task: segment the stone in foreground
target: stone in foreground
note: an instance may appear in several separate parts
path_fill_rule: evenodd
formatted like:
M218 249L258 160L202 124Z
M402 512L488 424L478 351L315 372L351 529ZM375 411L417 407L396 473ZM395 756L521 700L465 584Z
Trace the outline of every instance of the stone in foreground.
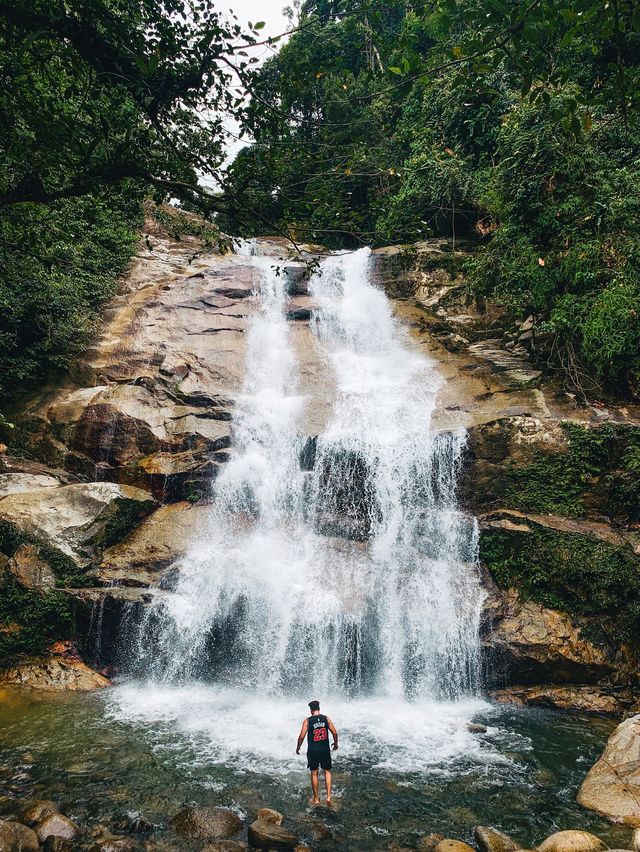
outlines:
M249 842L252 847L259 849L273 850L294 849L298 844L298 838L293 833L279 825L273 824L262 819L258 819L250 825L248 833Z
M38 838L34 831L28 827L12 821L0 820L0 849L4 852L38 852L39 848Z
M170 826L178 833L187 838L214 839L231 837L242 829L242 822L235 812L227 808L214 806L199 808L185 808L170 820Z
M605 843L594 835L588 832L577 830L567 830L552 834L537 847L538 852L599 852L607 848Z
M474 836L477 844L481 852L515 852L520 846L507 835L494 828L482 826L477 826L474 830Z
M260 808L257 812L257 819L276 825L281 826L284 820L283 814L271 808Z
M591 809L615 822L636 826L640 826L640 715L636 715L624 721L615 729L609 738L603 754L588 773L578 793L577 800L582 806Z

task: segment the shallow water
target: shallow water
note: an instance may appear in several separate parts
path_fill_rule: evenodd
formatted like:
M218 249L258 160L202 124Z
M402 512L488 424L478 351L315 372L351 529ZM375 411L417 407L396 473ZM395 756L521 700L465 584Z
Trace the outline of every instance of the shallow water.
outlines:
M273 806L285 812L289 824L317 850L386 850L392 841L412 847L424 833L435 831L470 840L475 824L490 824L505 830L529 848L555 830L580 827L596 832L613 847L625 847L630 830L613 826L575 804L575 795L582 778L600 752L613 724L609 721L529 709L497 707L476 699L453 704L411 703L382 700L328 701L323 708L333 719L342 737L335 758L336 812L308 809L308 779L303 757L294 756L296 736L306 709L303 702L264 699L202 685L178 688L125 684L114 689L91 695L45 695L17 689L0 692L0 739L3 781L23 794L55 799L67 814L87 827L99 824L113 828L130 814L141 813L157 825L156 839L176 842L166 824L184 802L231 805L249 819L259 806ZM465 727L470 720L487 724L487 734L472 734ZM179 840L179 849L191 848Z

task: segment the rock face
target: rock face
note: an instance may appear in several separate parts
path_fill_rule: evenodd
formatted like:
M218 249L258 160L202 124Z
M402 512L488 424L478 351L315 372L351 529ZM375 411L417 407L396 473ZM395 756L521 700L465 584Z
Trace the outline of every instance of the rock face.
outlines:
M591 769L587 775L579 791L577 799L580 804L614 821L640 827L640 714L627 719L618 726L610 736L602 756Z
M202 808L185 808L170 820L170 824L173 830L185 837L190 838L209 839L228 838L238 833L242 828L242 822L235 812L223 807L206 807Z
M61 656L52 656L43 660L26 663L4 670L0 670L0 684L19 685L46 691L89 691L104 688L110 685L110 681L80 660L67 659Z
M628 705L627 701L621 700L619 693L613 688L594 686L550 686L512 687L490 691L489 694L492 699L499 703L545 707L560 710L569 710L606 715L620 715L626 710Z

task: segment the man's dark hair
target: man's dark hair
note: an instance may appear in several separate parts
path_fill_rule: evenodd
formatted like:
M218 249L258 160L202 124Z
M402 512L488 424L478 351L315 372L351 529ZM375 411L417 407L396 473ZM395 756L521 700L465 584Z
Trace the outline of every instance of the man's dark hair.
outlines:
M320 709L320 702L317 700L311 700L308 705L311 711L319 711Z

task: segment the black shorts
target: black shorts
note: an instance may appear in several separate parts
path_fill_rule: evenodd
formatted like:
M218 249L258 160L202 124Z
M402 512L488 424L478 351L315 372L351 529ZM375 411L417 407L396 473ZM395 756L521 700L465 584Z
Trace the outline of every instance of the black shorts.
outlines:
M330 751L325 751L315 752L307 751L308 769L313 771L318 770L319 766L324 770L331 770L332 766L332 759Z

